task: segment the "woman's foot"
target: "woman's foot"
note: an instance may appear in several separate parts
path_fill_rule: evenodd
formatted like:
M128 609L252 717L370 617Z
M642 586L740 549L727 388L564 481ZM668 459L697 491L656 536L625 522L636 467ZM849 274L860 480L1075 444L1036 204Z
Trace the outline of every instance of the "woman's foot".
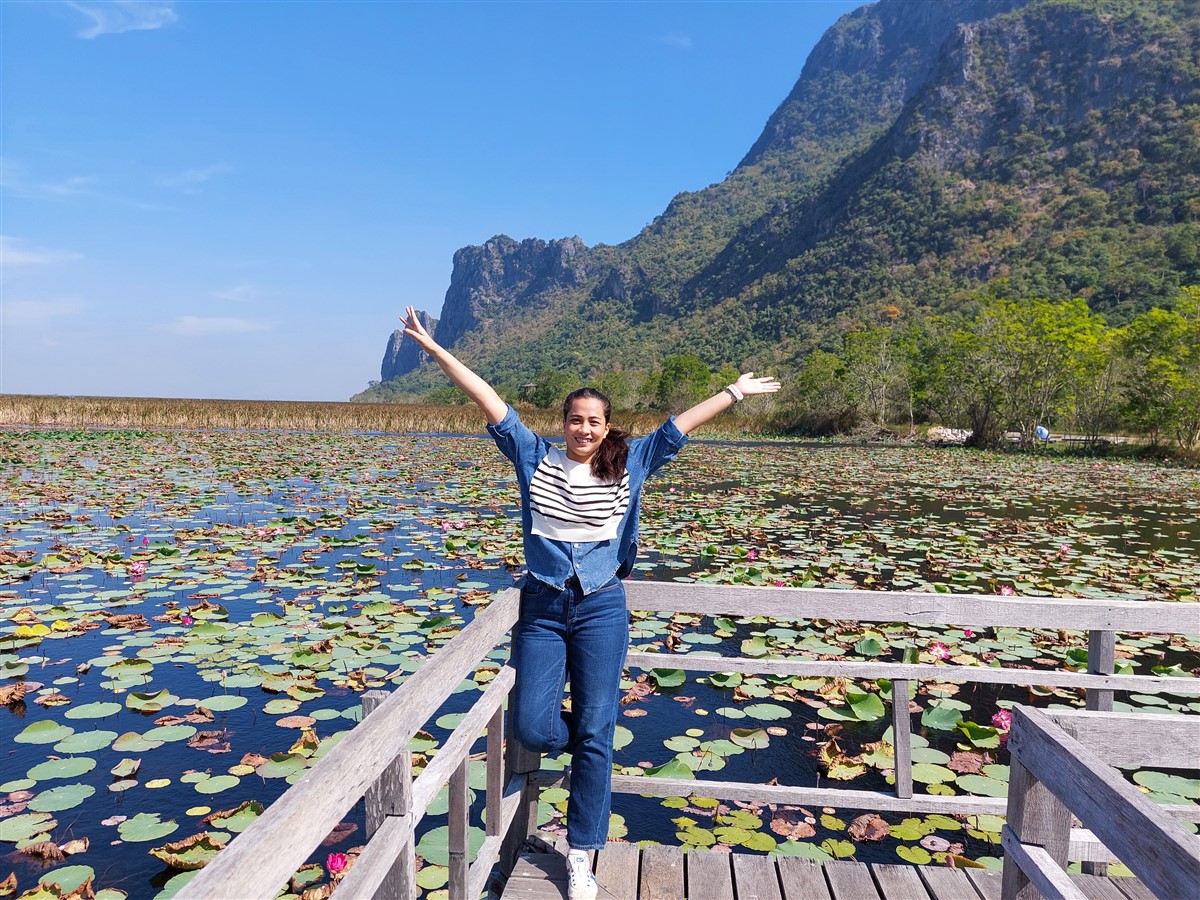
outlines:
M597 895L597 885L591 870L591 864L587 851L573 849L568 852L567 859L568 885L568 900L594 900Z

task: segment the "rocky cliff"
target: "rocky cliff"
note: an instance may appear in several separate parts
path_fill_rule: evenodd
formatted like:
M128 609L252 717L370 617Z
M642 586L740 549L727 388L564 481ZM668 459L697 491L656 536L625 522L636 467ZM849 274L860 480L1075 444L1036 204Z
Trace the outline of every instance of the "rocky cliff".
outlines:
M381 367L381 382L387 382L415 370L429 358L421 351L415 342L406 338L402 330L397 329L390 336ZM418 319L426 330L432 334L436 333L438 321L423 311L417 311Z
M1200 282L1200 277L1200 73L1200 3L1105 0L881 0L842 17L815 46L793 90L768 121L760 138L725 180L701 191L679 194L645 230L617 247L586 248L577 237L551 242L500 237L457 252L437 338L467 355L483 375L521 385L546 366L585 377L614 368L649 374L666 354L692 352L712 367L730 364L788 370L815 347L835 345L847 328L886 305L917 317L953 310L964 295L1001 276L1033 297L1082 297L1117 324L1152 306L1168 304L1180 285ZM437 380L417 370L375 392L379 396L419 393Z

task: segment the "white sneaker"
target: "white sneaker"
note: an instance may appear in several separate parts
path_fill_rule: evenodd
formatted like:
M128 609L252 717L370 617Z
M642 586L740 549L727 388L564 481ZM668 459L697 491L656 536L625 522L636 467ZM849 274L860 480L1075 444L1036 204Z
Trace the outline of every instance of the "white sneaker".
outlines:
M595 900L597 893L597 884L592 873L590 860L586 851L578 850L570 850L567 856L568 886L568 900Z

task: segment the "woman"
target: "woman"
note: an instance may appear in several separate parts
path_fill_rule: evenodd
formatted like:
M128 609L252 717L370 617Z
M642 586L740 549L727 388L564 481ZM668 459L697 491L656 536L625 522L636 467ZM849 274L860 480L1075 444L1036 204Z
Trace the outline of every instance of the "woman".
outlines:
M745 373L723 391L667 421L651 435L633 440L610 423L611 405L602 393L586 388L570 393L563 405L564 452L531 432L493 388L435 341L409 306L404 330L485 413L489 433L516 468L522 503L523 542L528 575L522 581L519 619L513 630L511 660L517 674L513 697L515 738L537 752L572 752L571 793L567 815L569 900L590 900L597 894L587 852L604 846L608 833L614 729L628 637L629 619L621 579L631 572L636 555L640 494L646 478L677 455L691 431L747 396L778 391L779 382ZM571 685L571 713L562 713L562 694L567 677Z

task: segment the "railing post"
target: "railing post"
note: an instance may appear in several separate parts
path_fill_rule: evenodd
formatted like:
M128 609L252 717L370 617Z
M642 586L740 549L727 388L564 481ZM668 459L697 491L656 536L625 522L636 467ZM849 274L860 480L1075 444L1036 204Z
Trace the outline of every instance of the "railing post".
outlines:
M485 805L486 817L485 832L488 837L500 834L501 804L504 784L504 710L501 706L493 714L488 725L486 741L486 757L487 775Z
M406 816L411 814L412 761L410 749L405 746L365 795L367 840L375 834L389 816ZM408 900L415 892L415 850L411 835L402 849L381 889L375 896L375 900ZM388 696L386 691L373 690L364 693L362 700L364 721Z
M1062 869L1066 868L1070 837L1071 815L1067 807L1046 788L1019 760L1019 745L1014 746L1021 734L1015 729L1010 742L1011 755L1007 810L1006 815L1007 825L1016 839L1022 843L1041 846ZM1020 867L1010 858L1006 858L1002 877L1002 900L1031 900L1040 896Z
M1089 634L1088 653L1088 673L1093 674L1113 674L1115 667L1115 631L1090 630ZM1104 689L1088 689L1086 693L1086 710L1110 712L1113 707L1113 691ZM1104 862L1082 862L1082 873L1106 876L1108 871L1108 864Z
M540 790L525 777L520 789L521 793L520 803L509 830L503 839L500 859L501 869L507 875L515 864L521 844L537 828L537 812ZM505 755L506 767L509 777L536 772L540 766L541 755L524 747L516 740L513 719L514 712L510 693L505 732L507 736Z
M466 900L469 878L468 825L469 797L469 766L470 760L468 755L456 768L449 781L448 845L449 893L450 900Z
M895 791L898 798L908 799L913 796L911 745L911 720L909 692L909 680L905 679L892 680L892 722L895 765Z

